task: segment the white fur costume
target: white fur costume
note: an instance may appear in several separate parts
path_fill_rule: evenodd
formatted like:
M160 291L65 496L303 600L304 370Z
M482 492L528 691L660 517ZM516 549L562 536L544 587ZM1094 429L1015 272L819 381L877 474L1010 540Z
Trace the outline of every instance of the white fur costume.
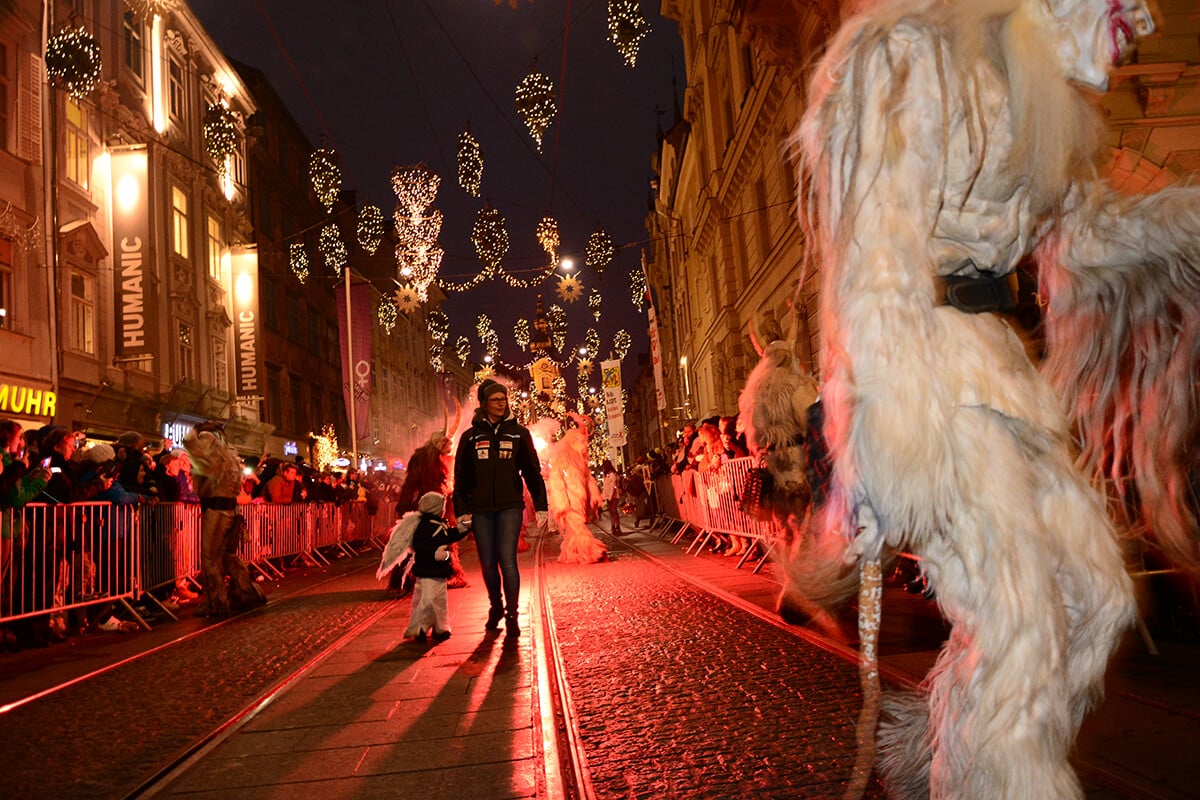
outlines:
M1171 451L1170 431L1130 429L1131 403L1191 397L1188 372L1154 350L1172 336L1163 309L1197 303L1200 193L1181 189L1138 200L1116 198L1096 175L1101 125L1072 81L1100 90L1135 34L1153 29L1148 13L1138 0L902 0L881 4L847 21L816 69L799 138L820 251L825 429L835 461L829 523L854 534L847 556L873 560L888 546L918 554L953 631L927 681L928 695L892 703L880 733L881 767L892 794L906 798L1080 798L1083 792L1066 759L1083 716L1099 698L1106 663L1134 612L1132 592L1103 499L1075 463L1070 425L1061 398L1072 401L1085 437L1126 414L1119 431L1084 447L1094 466L1124 465L1129 452L1145 481L1155 474L1144 452ZM1040 245L1044 290L1050 293L1051 382L1035 369L1014 331L995 313L966 313L938 302L938 276L1007 275ZM1195 557L1188 519L1175 530L1156 529L1174 551ZM1157 325L1157 334L1136 340L1133 332Z
M589 434L591 430L591 421L579 414L569 412L568 416L575 424L567 429L561 438L546 448L548 471L546 478L548 505L556 527L563 536L558 560L565 563L593 563L604 560L607 555L607 547L593 535L587 525L588 516L603 503L595 477L589 472L587 459Z

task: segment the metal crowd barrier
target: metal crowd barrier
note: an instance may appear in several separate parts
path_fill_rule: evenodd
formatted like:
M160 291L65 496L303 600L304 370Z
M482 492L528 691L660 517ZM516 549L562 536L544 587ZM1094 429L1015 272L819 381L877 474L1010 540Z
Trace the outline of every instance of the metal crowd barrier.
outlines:
M16 536L4 542L0 555L0 623L105 603L118 603L144 627L150 628L131 603L144 597L158 602L151 591L186 581L195 585L200 570L201 508L195 503L168 503L117 505L107 503L30 504L19 510L0 508L0 523ZM283 566L300 561L312 565L327 565L335 552L355 556L354 542L366 541L370 547L391 528L390 513L369 514L363 501L339 505L327 503L268 504L254 503L237 506L246 526L238 552L250 568L273 580L283 575Z
M698 554L719 535L741 537L751 540L752 544L746 548L735 567L740 568L756 551L759 555L753 571L758 572L782 538L783 532L776 522L752 517L741 510L740 502L747 478L756 461L753 457L726 460L717 470L707 473L691 470L658 478L656 484L664 519L663 536L670 536L673 544L680 544L690 533L692 537L686 550Z

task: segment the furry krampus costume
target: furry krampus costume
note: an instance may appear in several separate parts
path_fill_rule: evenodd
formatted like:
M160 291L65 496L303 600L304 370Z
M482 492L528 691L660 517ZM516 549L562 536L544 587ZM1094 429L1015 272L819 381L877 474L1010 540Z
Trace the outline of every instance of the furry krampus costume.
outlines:
M1141 0L900 0L879 4L846 21L816 69L798 136L820 254L825 430L835 463L826 524L847 533L844 557L870 563L891 546L918 555L952 631L920 697L893 703L880 733L881 767L892 794L905 798L1081 798L1082 790L1066 759L1084 714L1099 700L1107 660L1134 615L1132 589L1102 497L1076 463L1063 397L1075 408L1088 467L1130 468L1159 540L1184 563L1196 563L1195 521L1174 503L1177 480L1158 476L1166 463L1154 456L1177 453L1181 426L1197 416L1188 366L1194 363L1200 278L1200 190L1176 188L1137 198L1118 196L1097 174L1102 125L1075 84L1103 91L1109 70L1153 24ZM1016 335L996 312L1010 305L1009 280L1018 263L1037 248L1048 307L1049 379L1034 368ZM1188 345L1177 359L1171 355L1171 338L1182 335Z

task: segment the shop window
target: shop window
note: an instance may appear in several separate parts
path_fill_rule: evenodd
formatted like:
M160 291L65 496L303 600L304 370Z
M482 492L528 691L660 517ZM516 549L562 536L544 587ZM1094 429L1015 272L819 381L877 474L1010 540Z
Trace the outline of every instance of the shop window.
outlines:
M71 327L68 340L73 351L89 355L95 355L96 312L95 303L95 294L96 282L94 277L81 271L72 271L70 277L70 315Z
M65 101L66 115L65 144L66 148L65 171L68 178L83 189L88 189L90 168L88 126L88 111L69 97Z

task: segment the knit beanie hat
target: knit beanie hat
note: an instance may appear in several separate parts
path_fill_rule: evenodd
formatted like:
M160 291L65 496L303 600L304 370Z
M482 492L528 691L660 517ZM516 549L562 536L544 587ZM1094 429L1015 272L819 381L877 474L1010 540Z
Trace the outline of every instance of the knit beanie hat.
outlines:
M508 394L508 390L503 384L491 379L486 379L480 385L477 393L478 401L482 404L487 401L488 396L498 393Z
M444 508L445 498L441 493L431 491L426 493L421 496L418 502L418 511L425 514L438 515L440 516Z

